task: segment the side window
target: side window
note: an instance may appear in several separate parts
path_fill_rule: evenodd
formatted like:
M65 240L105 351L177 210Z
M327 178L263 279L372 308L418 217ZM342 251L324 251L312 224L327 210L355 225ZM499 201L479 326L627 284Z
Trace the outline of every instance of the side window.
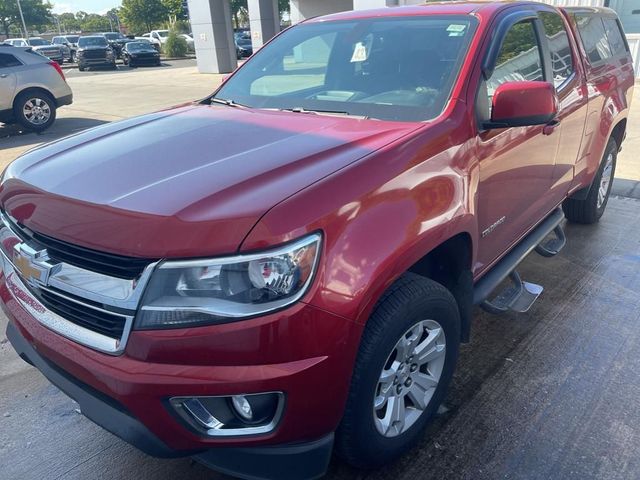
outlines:
M15 56L8 54L0 54L0 69L14 67L22 65L22 64Z
M554 84L556 88L563 84L571 75L574 71L573 59L567 31L564 25L562 18L559 14L551 12L541 12L539 15L543 25L551 56L552 70Z
M611 51L614 56L627 53L628 51L628 47L621 31L621 29L617 21L613 18L608 18L606 17L602 19L605 27L606 34L610 47Z
M602 20L599 16L586 15L582 14L576 14L575 16L582 43L586 51L589 62L593 65L603 61L612 56Z
M534 25L532 21L527 20L513 25L505 36L493 73L487 83L488 97L492 97L497 87L506 82L517 81L544 81L544 75L542 58Z

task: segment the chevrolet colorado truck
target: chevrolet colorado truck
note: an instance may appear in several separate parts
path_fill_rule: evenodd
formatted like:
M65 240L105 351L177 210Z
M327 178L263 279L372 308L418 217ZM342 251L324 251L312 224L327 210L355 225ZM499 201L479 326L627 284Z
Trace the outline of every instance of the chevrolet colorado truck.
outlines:
M85 416L152 456L192 456L211 467L243 478L301 479L322 477L333 450L353 466L371 469L397 458L415 444L444 398L456 364L460 343L468 341L474 304L494 313L527 311L543 289L520 278L515 267L531 251L551 258L566 244L562 222L596 223L604 212L625 131L634 82L631 56L618 19L609 9L558 9L535 2L455 2L336 14L308 20L281 33L226 80L213 94L201 101L95 128L28 152L5 169L0 185L2 268L0 296L9 321L6 336L19 354L77 402Z

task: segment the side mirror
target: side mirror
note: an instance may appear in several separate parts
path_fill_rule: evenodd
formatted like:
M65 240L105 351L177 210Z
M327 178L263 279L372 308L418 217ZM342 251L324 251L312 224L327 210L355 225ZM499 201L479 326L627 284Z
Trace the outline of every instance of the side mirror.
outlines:
M484 124L485 128L501 128L547 124L556 117L558 110L558 101L554 87L550 82L536 81L520 81L518 82L507 82L500 85L493 94L491 121Z

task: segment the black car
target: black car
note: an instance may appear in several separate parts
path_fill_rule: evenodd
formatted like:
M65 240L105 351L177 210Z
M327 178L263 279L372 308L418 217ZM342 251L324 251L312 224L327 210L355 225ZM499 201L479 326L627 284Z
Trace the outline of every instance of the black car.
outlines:
M253 53L252 41L250 35L244 32L235 33L234 37L237 57L239 59L251 56Z
M144 65L157 66L161 65L159 52L148 42L138 42L135 41L125 44L122 53L123 63L133 68Z
M89 67L108 67L113 69L117 69L115 53L104 36L87 36L79 38L78 45L77 58L79 71L83 71Z
M126 44L132 41L121 33L117 32L107 32L98 34L105 37L114 51L117 58L122 58L123 49Z

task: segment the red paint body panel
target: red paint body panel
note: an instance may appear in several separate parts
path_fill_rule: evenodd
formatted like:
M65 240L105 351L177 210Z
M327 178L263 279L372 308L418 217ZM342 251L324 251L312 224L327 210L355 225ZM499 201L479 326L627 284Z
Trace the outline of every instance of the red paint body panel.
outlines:
M492 121L499 122L516 118L547 117L551 117L556 115L558 109L554 86L547 82L533 81L525 82L511 82L500 85L496 90L493 97Z
M337 429L343 410L362 331L378 298L403 272L445 241L459 235L469 241L472 275L476 281L571 192L590 185L611 132L628 114L634 75L629 59L597 69L590 68L567 15L566 19L576 72L558 94L558 127L540 125L483 131L476 118L476 97L481 79L481 67L498 21L518 9L559 11L540 3L446 3L362 12L349 12L311 20L321 22L380 16L474 14L479 24L444 112L429 123L400 123L192 104L100 127L30 151L10 166L0 190L0 206L32 230L79 245L117 254L146 258L184 258L216 256L266 249L319 230L323 236L320 265L312 286L300 303L272 315L223 325L158 331L133 331L122 357L108 356L66 340L43 327L14 301L0 275L0 296L12 324L45 357L85 383L122 403L171 448L182 450L219 445L275 444L314 439ZM205 439L197 437L170 414L162 401L172 396L221 395L283 390L288 402L282 423L272 434L242 439ZM481 234L503 217L505 223L486 238Z

